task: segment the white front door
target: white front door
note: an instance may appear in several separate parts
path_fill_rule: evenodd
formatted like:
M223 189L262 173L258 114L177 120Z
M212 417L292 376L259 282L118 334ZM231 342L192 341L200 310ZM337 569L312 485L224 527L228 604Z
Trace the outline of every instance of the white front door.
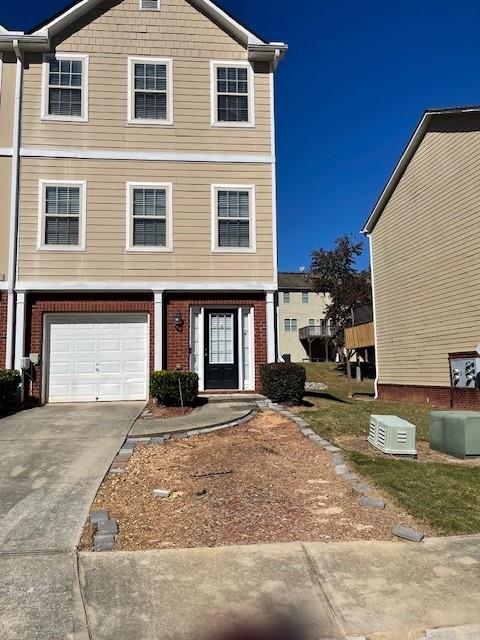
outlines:
M47 316L45 345L47 382L47 402L81 402L135 400L147 400L149 361L148 319L145 314L77 315Z

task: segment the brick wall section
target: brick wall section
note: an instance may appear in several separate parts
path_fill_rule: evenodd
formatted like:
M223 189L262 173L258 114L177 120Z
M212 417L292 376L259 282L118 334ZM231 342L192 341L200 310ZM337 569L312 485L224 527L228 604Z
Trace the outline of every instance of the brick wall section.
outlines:
M5 366L6 344L7 324L7 299L8 295L6 291L0 291L0 369L3 369Z
M190 309L194 306L213 306L226 307L254 306L255 337L255 387L258 392L261 386L260 379L260 366L267 362L266 309L265 294L251 294L247 296L241 294L197 296L190 294L168 294L165 301L166 311L166 321L167 369L174 369L179 365L187 371L190 367ZM181 331L176 330L174 324L175 314L180 311L185 322Z
M398 401L416 404L424 404L444 408L451 408L451 389L447 387L395 385L391 384L378 384L379 399L384 400Z
M150 317L150 370L154 370L154 312L153 295L145 293L141 294L100 294L83 294L48 294L36 294L28 297L27 317L32 321L27 324L27 334L26 339L27 353L40 353L42 360L44 313L147 313ZM42 368L41 363L34 371L31 393L32 399L41 402L41 372Z

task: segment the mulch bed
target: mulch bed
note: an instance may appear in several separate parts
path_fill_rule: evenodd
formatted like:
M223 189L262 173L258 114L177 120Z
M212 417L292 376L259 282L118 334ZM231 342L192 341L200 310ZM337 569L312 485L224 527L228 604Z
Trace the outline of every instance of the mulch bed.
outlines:
M179 417L180 416L187 415L194 410L190 407L184 407L183 409L180 407L171 407L163 405L158 404L152 400L150 400L145 409L140 419L165 418Z
M231 429L158 446L137 447L122 476L107 476L96 497L91 510L105 508L119 523L118 550L178 548L298 541L337 541L367 539L392 540L391 529L397 523L429 529L417 522L388 498L385 512L359 507L357 495L350 484L338 478L333 471L330 455L304 437L294 423L274 412L264 411L248 423ZM155 498L152 494L154 488L172 490L171 498ZM87 525L82 540L82 548L91 549L91 532Z

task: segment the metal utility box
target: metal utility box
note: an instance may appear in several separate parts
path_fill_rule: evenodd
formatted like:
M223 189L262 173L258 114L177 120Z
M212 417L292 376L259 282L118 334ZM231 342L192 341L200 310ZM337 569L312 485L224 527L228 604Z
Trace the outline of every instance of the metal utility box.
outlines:
M393 415L371 415L368 441L372 445L385 453L401 455L417 456L416 443L416 426L405 420Z
M480 369L480 358L473 358L455 358L450 360L450 366L452 386L458 388L466 388L475 389L480 385L478 384Z
M465 458L471 456L480 456L480 412L466 411L432 411L429 415L429 439L431 448L437 451L451 455L458 458Z

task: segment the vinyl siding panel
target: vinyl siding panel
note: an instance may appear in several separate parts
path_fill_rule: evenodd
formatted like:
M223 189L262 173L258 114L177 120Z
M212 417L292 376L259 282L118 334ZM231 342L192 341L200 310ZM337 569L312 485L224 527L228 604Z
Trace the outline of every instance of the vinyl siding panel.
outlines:
M10 217L10 202L11 180L11 158L0 158L0 281L6 280L7 276L8 268L9 239Z
M42 56L29 54L25 78L23 121L23 144L28 147L153 150L174 151L271 153L270 79L269 64L255 64L255 128L224 128L211 126L210 99L210 60L247 60L247 50L185 0L162 0L160 12L140 12L137 0L119 0L105 3L79 22L56 43L56 51L63 52L90 54L89 91L89 123L41 121ZM174 126L127 124L128 86L128 56L173 57L174 93Z
M76 281L80 280L101 281L183 281L192 283L225 282L273 282L272 187L270 165L244 165L207 163L182 163L125 161L36 159L24 158L22 162L22 180L21 193L19 279L23 281ZM87 180L87 250L83 253L37 252L38 198L39 182L45 180ZM172 182L173 188L174 253L161 253L126 253L126 182ZM238 253L224 254L211 253L211 186L215 184L251 184L256 186L256 236L257 252L253 254Z
M480 238L480 117L476 115L437 118L423 140L394 192L372 234L374 266L379 374L380 384L450 385L448 352L473 351L480 342L480 255L478 250Z
M16 58L12 54L3 52L3 60L1 80L0 99L0 147L12 147L15 93L16 75Z

